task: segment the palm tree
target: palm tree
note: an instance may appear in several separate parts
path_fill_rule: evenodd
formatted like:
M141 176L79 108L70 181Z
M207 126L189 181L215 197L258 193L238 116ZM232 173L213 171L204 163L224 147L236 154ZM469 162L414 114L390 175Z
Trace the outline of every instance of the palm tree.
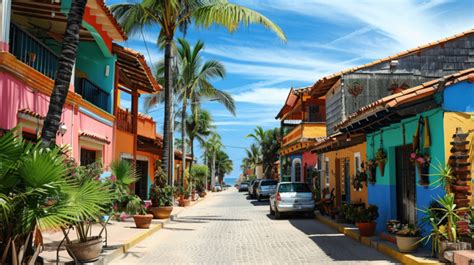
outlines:
M196 115L192 114L188 116L186 123L186 127L188 138L189 136L189 141L191 157L194 158L194 141L196 138L202 147L205 144L206 138L212 133L215 128L213 124L213 120L210 113L206 110L201 110L196 108L195 112L197 113ZM190 168L192 167L193 162L191 159Z
M246 149L246 156L243 160L243 163L253 170L255 170L257 164L261 162L262 158L261 159L262 154L261 153L261 149L255 144L251 144L250 148Z
M62 112L69 89L73 69L76 59L79 41L79 33L82 26L82 22L84 11L88 0L76 0L71 2L71 8L68 14L66 27L60 55L58 63L58 69L51 96L47 114L44 123L41 135L43 146L50 147L55 144L56 134L59 128Z
M280 148L280 131L277 127L266 131L262 142L261 143L262 156L262 160L264 168L264 174L266 178L271 178L273 174L272 169L273 171L273 166L274 162L278 160L279 156L278 152Z
M211 135L202 146L204 150L203 157L205 161L208 166L210 163L211 171L211 187L214 187L215 183L215 172L216 174L215 168L216 162L215 164L217 152L218 153L221 149L223 145L221 141L221 137L217 134L216 133L212 133ZM207 178L206 180L206 188L207 186Z
M201 27L208 28L215 24L222 25L231 32L236 30L241 23L247 26L251 23L256 23L261 24L273 31L282 39L287 40L282 30L269 19L255 11L241 6L229 3L227 0L143 0L142 2L131 4L121 4L112 6L112 11L126 32L133 33L141 30L144 26L156 24L161 27L158 40L164 44L164 52L165 104L164 137L162 163L162 167L167 175L170 168L170 143L171 127L173 108L172 104L173 96L173 84L172 61L174 56L172 52L172 44L176 30L179 29L185 32L189 24L193 21L197 27Z
M264 142L266 136L266 132L261 126L258 126L254 129L254 133L251 133L246 136L246 138L253 138L257 143L260 148L262 147L262 143Z
M201 55L204 46L203 42L198 41L193 49L186 40L179 38L178 41L179 45L177 49L178 54L177 59L177 66L178 72L175 76L175 88L176 98L183 104L180 110L181 116L181 139L186 139L186 125L187 105L189 100L191 105L193 116L198 117L199 107L202 100L209 99L220 102L225 108L235 115L235 104L230 94L216 88L210 83L210 79L215 78L223 78L225 74L225 68L220 62L213 60L203 61ZM147 109L151 108L164 99L160 94L148 97L145 103ZM164 63L158 64L158 80L162 79L164 71ZM181 145L181 152L186 155L186 145ZM182 156L182 164L186 166L186 157ZM181 175L184 176L185 168L183 165Z
M216 173L220 184L222 185L223 179L225 175L231 173L233 169L233 163L231 159L229 157L227 153L222 150L218 150L220 151L216 153L215 166L217 168Z

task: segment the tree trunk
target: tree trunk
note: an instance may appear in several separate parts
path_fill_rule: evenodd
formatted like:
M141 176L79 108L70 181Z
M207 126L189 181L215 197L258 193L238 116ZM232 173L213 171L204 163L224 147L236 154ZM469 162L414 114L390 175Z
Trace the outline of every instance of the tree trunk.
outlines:
M189 168L191 171L192 166L194 161L193 162L194 156L194 137L191 135L189 136L190 140L190 152L191 158L192 158L190 162Z
M174 155L170 147L171 134L173 133L171 130L171 125L173 113L173 100L172 77L172 63L173 57L171 43L173 38L167 38L165 46L165 62L164 60L165 67L164 71L165 85L165 102L164 117L163 144L162 167L164 172L168 177L168 184L172 183L173 178L170 174L171 169Z
M215 185L215 164L216 154L214 150L213 151L212 161L211 168L211 190Z
M69 89L72 73L76 60L79 41L79 32L82 26L82 22L84 11L88 0L73 0L71 6L71 8L68 15L66 28L62 45L61 52L59 59L57 73L52 93L50 99L50 103L42 131L42 142L44 147L50 147L54 145L56 140L56 134L59 128L62 112Z
M182 113L181 122L181 126L182 150L182 175L181 173L182 179L182 184L184 188L184 182L186 162L186 113L187 103L186 94L183 100ZM191 180L190 182L191 176L188 182L189 190L191 193Z

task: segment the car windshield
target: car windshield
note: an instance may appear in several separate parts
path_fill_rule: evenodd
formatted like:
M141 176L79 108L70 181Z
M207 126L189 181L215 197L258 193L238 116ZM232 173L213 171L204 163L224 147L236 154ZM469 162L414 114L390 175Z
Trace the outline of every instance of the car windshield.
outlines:
M261 182L261 186L270 186L275 185L279 182L272 180L268 181L263 181Z
M280 184L279 191L280 192L311 192L308 185L305 183L287 183L285 184Z

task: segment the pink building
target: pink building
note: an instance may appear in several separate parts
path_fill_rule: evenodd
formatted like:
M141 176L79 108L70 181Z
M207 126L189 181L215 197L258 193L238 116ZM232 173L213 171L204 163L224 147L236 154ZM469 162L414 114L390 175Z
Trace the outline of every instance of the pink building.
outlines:
M35 142L38 137L48 109L49 99L53 87L62 38L66 24L66 13L70 5L70 1L54 1L46 5L41 1L34 0L26 3L14 0L2 0L0 6L0 132L18 127L18 133L25 138ZM114 118L112 114L113 98L113 90L116 80L115 71L116 57L112 52L112 41L124 41L126 37L114 19L102 0L89 0L85 11L83 27L80 33L80 41L73 79L61 119L62 124L57 137L57 145L70 145L72 156L82 164L88 164L100 159L107 166L113 158L114 134Z

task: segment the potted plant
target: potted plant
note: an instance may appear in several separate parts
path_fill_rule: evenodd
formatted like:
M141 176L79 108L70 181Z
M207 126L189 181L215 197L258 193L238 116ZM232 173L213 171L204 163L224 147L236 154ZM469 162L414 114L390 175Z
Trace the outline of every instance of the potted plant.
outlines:
M91 236L92 226L101 223L105 227L101 220L103 215L112 207L114 196L113 190L107 181L103 182L99 179L99 175L101 163L99 162L83 167L77 167L76 172L73 177L73 181L82 190L76 195L85 199L89 204L89 212L86 214L78 214L75 220L70 224L69 228L62 227L66 242L65 246L68 253L75 260L82 263L94 261L98 259L102 251L103 241L102 236L103 229L95 236ZM73 228L76 231L77 239L71 241L69 234L66 230Z
M186 190L183 189L180 194L179 202L179 206L184 207L186 207L190 205L190 201L189 196L190 198L190 192Z
M357 172L353 177L353 182L352 180L353 187L355 191L361 191L363 187L363 181L365 181L366 181L366 177L365 173ZM365 180L364 180L364 176L365 176Z
M147 214L144 201L139 197L136 195L131 195L129 196L127 205L126 210L127 213L132 215L136 226L138 228L145 229L149 228L150 225L153 218L153 214Z
M378 211L378 207L375 205L370 205L366 208L362 207L358 208L355 218L356 226L357 226L359 230L360 236L369 237L373 236L375 233L376 224L375 220L379 217Z
M366 172L368 176L368 182L372 184L375 184L376 182L376 161L374 160L367 160L365 163Z
M384 171L385 165L387 158L387 156L383 148L379 148L376 154L375 155L375 160L377 163L378 164L381 175L382 176L384 176Z
M155 179L153 184L150 190L150 197L152 204L148 211L152 214L155 219L164 219L169 218L173 209L174 195L175 189L171 186L166 184L166 176L159 166L155 174Z
M430 166L431 158L428 153L422 154L416 152L412 152L410 155L410 161L415 164L418 171L419 179L419 185L420 185L424 186L429 185L429 168Z
M397 246L400 252L406 253L410 253L416 250L418 247L421 237L421 233L419 228L412 224L404 224L406 225L402 225L400 229L396 232L396 240Z

